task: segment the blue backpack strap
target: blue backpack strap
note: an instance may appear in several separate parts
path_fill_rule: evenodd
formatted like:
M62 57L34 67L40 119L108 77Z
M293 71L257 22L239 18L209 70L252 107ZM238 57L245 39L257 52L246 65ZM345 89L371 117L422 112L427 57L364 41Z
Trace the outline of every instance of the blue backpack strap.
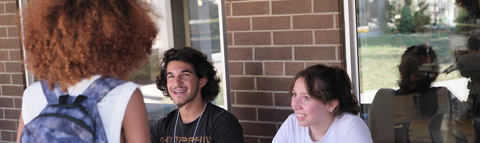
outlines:
M86 89L82 95L86 95L89 99L89 101L93 101L96 103L97 103L104 98L105 95L111 90L117 86L122 84L126 82L125 81L115 78L109 77L111 78L103 78L103 77L96 80Z
M97 109L97 103L103 99L106 95L111 90L117 86L122 84L126 82L125 81L115 78L103 78L103 77L96 80L86 89L82 95L87 98L86 100L82 99L79 99L83 101L80 101L82 106L87 108L92 115L94 115L95 119L95 121L94 119L95 124L94 128L97 139L96 142L100 141L107 140L105 134L104 136L105 130L103 127L103 123L99 115L100 115Z
M125 83L125 81L115 78L100 78L96 80L84 91L83 95L88 95L88 97L96 103L103 99L103 98L110 90L119 85ZM59 97L63 95L68 95L68 93L62 91L59 87L58 83L54 83L54 89L52 90L49 89L49 85L47 81L43 80L40 81L44 93L49 104L58 104L59 102Z
M66 95L68 95L68 93L62 91L59 87L58 83L55 83L54 85L54 89L52 90L49 89L49 85L47 81L43 80L40 80L40 81L42 88L43 91L48 102L48 104L58 104L59 100L59 96Z

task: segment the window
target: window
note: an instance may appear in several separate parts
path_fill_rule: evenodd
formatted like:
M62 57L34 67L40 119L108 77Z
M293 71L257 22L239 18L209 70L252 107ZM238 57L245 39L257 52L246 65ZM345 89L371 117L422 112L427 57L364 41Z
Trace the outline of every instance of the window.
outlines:
M143 69L135 73L131 80L141 85L140 89L144 95L144 99L147 107L148 114L150 118L150 123L157 121L160 117L164 116L177 107L171 99L163 96L162 92L156 88L155 82L155 78L158 74L157 70L158 66L158 59L162 52L169 49L169 48L187 46L195 48L206 54L213 63L217 70L217 76L221 78L222 89L216 99L213 103L226 109L230 109L228 94L224 93L229 93L228 78L225 73L228 73L226 63L229 63L225 59L226 54L224 41L224 32L226 32L223 28L223 6L222 1L218 0L149 0L155 7L161 15L162 18L158 19L160 31L158 39L152 49L154 49L149 62Z
M463 77L458 70L446 74L441 72L458 62L458 57L465 54L468 38L472 36L478 36L477 16L473 13L479 7L467 2L456 4L454 0L357 0L353 1L345 1L345 29L347 50L347 56L352 58L347 60L352 78L357 83L356 90L363 109L362 116L366 122L370 124L375 121L383 120L388 123L382 125L382 128L370 128L373 139L402 140L409 140L413 142L427 142L440 139L446 142L455 142L455 138L466 132L473 132L472 123L472 116L476 117L474 106L475 101L470 102L472 95L468 94L473 88L467 88L468 82L474 79L470 77ZM468 140L473 141L474 135L464 134ZM383 116L374 115L381 112L388 113ZM378 102L388 103L392 102L388 106ZM473 112L465 112L468 107ZM393 135L386 137L381 135Z

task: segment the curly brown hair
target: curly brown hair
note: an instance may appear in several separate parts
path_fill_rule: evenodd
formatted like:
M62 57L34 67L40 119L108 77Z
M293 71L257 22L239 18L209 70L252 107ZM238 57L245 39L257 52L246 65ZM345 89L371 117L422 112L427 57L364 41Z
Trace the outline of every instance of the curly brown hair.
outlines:
M26 54L26 67L35 75L40 79L49 81L51 90L55 82L59 83L62 90L66 91L67 85L73 85L85 78L89 78L93 75L99 74L103 77L113 76L118 78L125 79L133 70L138 68L142 63L146 61L151 53L151 48L158 31L156 24L152 21L152 16L158 16L147 3L137 0L31 0L26 5L22 13L24 27L23 32L24 43ZM17 14L17 23L20 24L19 19L19 14Z

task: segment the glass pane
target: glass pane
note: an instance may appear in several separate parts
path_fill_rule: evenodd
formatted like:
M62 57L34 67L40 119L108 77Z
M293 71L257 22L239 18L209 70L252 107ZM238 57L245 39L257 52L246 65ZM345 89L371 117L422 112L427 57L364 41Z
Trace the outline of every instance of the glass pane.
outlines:
M27 70L26 65L24 66L25 74L25 82L27 87L34 83L34 82L39 80L31 73L31 71ZM30 0L19 0L19 8L21 16L22 17L23 17L23 14L22 9L27 6L27 2ZM23 53L23 60L26 60L26 54L25 52L21 52ZM20 21L22 24L21 28L23 32L23 18L20 19L22 20ZM26 51L25 50L24 47L22 44L22 51ZM23 38L21 39L23 40ZM21 42L23 43L23 41Z
M462 5L456 4L454 0L357 0L357 27L360 80L360 98L363 109L363 119L372 126L372 122L382 120L389 123L382 124L381 128L371 128L372 136L390 133L395 136L383 136L384 139L408 139L412 142L429 142L433 140L442 140L446 142L455 142L455 137L463 133L469 141L474 141L475 137L472 123L477 116L475 103L477 93L471 91L477 89L473 86L476 76L462 76L458 70L447 73L442 72L454 64L460 63L459 57L467 55L467 44L468 38L478 36L478 31L477 20L479 15L475 15L479 8L478 3L471 1L464 1ZM478 60L470 60L468 64L478 63ZM480 65L472 68L480 72ZM387 113L382 116L378 116L379 113ZM480 54L476 54L480 59ZM473 54L471 50L469 54Z
M221 80L223 75L222 70L224 67L222 62L223 56L221 52L220 36L219 19L219 0L188 0L189 8L189 18L188 22L190 30L191 47L195 48L201 51L207 55L209 59L213 62L217 70L217 75ZM223 89L219 94L216 99L213 103L217 105L226 108L224 105ZM223 83L224 81L220 81Z
M141 70L136 71L131 77L130 80L142 86L140 88L144 96L144 100L146 104L148 115L150 119L150 123L153 123L162 117L167 115L171 111L178 108L170 98L163 96L162 92L156 88L155 79L158 74L157 68L158 70L159 57L162 53L162 52L171 48L163 45L190 46L199 50L207 55L214 65L217 70L217 74L222 81L220 82L225 82L222 77L223 73L223 54L221 48L220 40L219 17L219 1L203 0L186 0L170 1L173 5L168 5L169 3L162 0L152 0L150 1L157 9L163 5L163 7L170 6L172 7L171 15L162 13L162 18L157 20L158 23L167 24L172 24L174 28L172 28L175 36L175 44L164 44L169 40L162 39L161 36L157 36L157 41L153 47L152 55L150 57L149 62L144 65ZM223 91L223 89L212 103L225 108ZM171 21L166 20L166 16L171 16L178 19ZM162 31L169 31L165 29L159 29Z

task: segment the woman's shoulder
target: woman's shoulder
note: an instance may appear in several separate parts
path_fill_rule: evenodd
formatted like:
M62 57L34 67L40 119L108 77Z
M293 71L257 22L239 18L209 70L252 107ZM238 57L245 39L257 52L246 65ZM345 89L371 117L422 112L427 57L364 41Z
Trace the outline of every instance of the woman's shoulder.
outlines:
M308 127L303 127L298 124L298 121L295 113L291 113L287 118L282 124L280 128L277 132L273 140L274 143L293 142L303 142L307 141L304 139L308 139L308 131L309 131Z
M31 93L32 91L37 92L38 90L42 90L42 86L40 81L36 81L38 82L35 82L27 87L24 92L24 94Z
M298 121L296 119L296 115L297 114L294 113L290 114L287 118L287 120L294 121Z
M369 135L369 130L367 125L364 120L357 115L356 115L349 113L344 113L338 116L337 117L336 126L339 132L347 132L354 131L351 133L356 132L368 132Z
M361 118L357 115L356 115L349 113L344 113L338 116L337 117L339 124L340 125L355 125L366 126L366 124L362 118Z
M42 84L38 81L30 85L24 90L23 97L23 101L28 100L32 100L34 101L40 98L45 98L42 86Z
M355 115L350 113L344 112L346 113L342 113L342 114L337 116L337 118L344 120L358 120L363 121L362 118L361 118L357 115Z
M370 132L366 124L363 120L363 119L356 115L349 113L344 113L336 117L338 121L335 128L336 129L336 133L347 142L362 142L368 143L372 142Z
M290 113L292 114L288 115L284 122L284 124L287 122L295 123L299 121L296 119L296 114L294 113Z
M29 122L39 114L47 104L47 101L44 94L41 83L39 82L35 82L27 87L24 92L23 94L22 103L22 115L23 121L25 124Z
M298 121L296 117L296 115L297 114L293 113L289 115L282 125L289 126L289 128L293 129L297 129L298 130L302 128L303 127L299 126Z

